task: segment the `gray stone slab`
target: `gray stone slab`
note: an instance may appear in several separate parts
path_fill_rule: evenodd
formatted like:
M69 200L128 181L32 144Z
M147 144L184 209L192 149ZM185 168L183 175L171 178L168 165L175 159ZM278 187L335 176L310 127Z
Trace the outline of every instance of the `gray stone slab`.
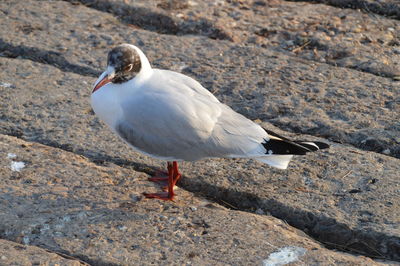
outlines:
M91 8L60 1L42 2L7 1L0 3L0 11L6 15L0 18L0 63L1 133L61 148L84 156L98 163L112 163L150 173L162 163L133 152L98 121L90 110L89 98L92 84L104 65L106 53L111 46L121 42L129 42L141 46L155 66L180 71L198 79L220 99L238 111L270 128L274 128L269 122L287 130L318 136L399 157L399 125L398 84L390 79L346 68L308 60L269 47L263 48L244 41L217 41L207 37L160 34L150 28L143 30L131 26L111 15ZM280 171L250 161L236 160L214 160L184 166L185 177L179 185L188 190L214 197L220 203L247 210L274 215L305 231L332 246L383 258L399 259L399 223L398 210L399 202L398 159L364 151L346 145L334 145L329 151L295 159L288 172ZM288 4L285 12L293 15L293 6ZM353 25L358 15L350 13L353 18L346 27ZM308 137L294 135L275 130L299 139ZM379 27L371 24L373 34ZM393 23L384 19L384 23Z
M67 258L70 256L57 254L50 251L46 250L33 246L21 244L5 240L0 238L0 264L3 265L17 266L28 265L57 265L76 266L89 265L84 262L77 259L71 258Z
M273 45L265 48L247 42L239 43L211 39L206 37L178 36L167 34L158 34L156 30L142 30L126 24L110 14L82 5L73 5L64 1L44 2L30 2L28 10L23 2L10 1L1 3L1 11L7 15L2 17L0 49L3 56L25 58L54 65L62 70L95 77L104 67L106 54L110 47L122 42L135 43L144 49L154 66L181 71L198 79L210 90L236 110L251 118L271 122L282 128L300 133L305 133L326 137L338 142L349 143L363 149L371 150L398 157L400 146L398 116L400 110L398 95L400 95L398 84L393 80L346 68L337 67L296 56L295 53L282 52ZM347 32L349 27L354 26L360 17L356 11L349 10L351 17L342 32ZM371 27L371 35L375 36L380 28L373 20L365 18L365 23ZM300 16L301 12L293 13L297 6L283 9L286 15ZM389 29L393 23L391 20L380 19ZM374 51L382 58L387 52L383 49ZM398 55L389 54L385 56L397 62ZM255 14L254 24L266 15ZM328 6L327 12L340 10ZM317 12L310 4L311 15ZM285 23L280 21L279 27L284 28ZM92 80L83 89L89 89ZM268 11L273 13L275 7L271 7ZM38 16L39 12L44 12L44 16ZM374 47L367 46L368 51Z
M221 203L233 208L249 210L273 215L286 221L297 228L300 228L320 241L337 248L343 248L377 256L388 256L394 259L399 259L400 223L399 214L400 199L399 164L397 159L370 152L363 152L341 145L332 145L328 151L296 158L286 171L268 168L260 163L248 160L217 160L202 161L192 165L185 165L183 170L188 178L182 181L181 186L185 189L215 198Z
M182 5L182 1L143 1L129 0L122 3L115 0L101 0L89 5L93 8L125 18L124 11L140 6L147 8L176 20L175 24L180 25L183 31L188 21L206 20L218 27L229 36L231 41L239 43L283 51L293 55L315 61L324 62L330 64L393 78L399 77L399 51L395 48L399 43L398 33L399 27L398 20L389 18L397 18L400 10L398 2L389 0L385 1L363 1L335 0L331 1L323 0L319 1L309 0L314 4L304 3L308 1L271 1L240 1L229 3L221 1L217 3L211 0L192 2L186 1L186 5ZM106 3L119 9L105 8ZM88 4L91 0L78 0L84 4ZM324 4L330 4L337 7L328 6ZM383 17L375 14L387 15ZM129 23L135 23L134 19Z
M379 257L392 256L396 257L400 233L398 211L399 202L398 159L339 145L333 145L330 151L298 158L291 165L288 171L280 171L249 161L221 160L201 162L184 167L184 175L190 178L182 183L186 189L204 193L209 196L215 197L234 205L255 210L259 208L281 218L289 221L294 225L308 231L319 239L329 243L336 243L336 247L349 248ZM28 60L2 59L10 69L3 74L18 72L27 78L14 79L14 84L9 87L3 87L3 114L6 118L2 124L3 130L27 139L37 141L81 154L97 161L109 161L144 171L151 171L150 167L160 167L162 163L133 152L92 115L88 106L89 91L80 89L90 83L90 78L63 72L55 68L32 62ZM344 230L337 238L336 227L344 225ZM49 81L43 73L52 77ZM4 82L13 82L7 78ZM332 225L324 227L327 222ZM266 127L273 128L269 123Z
M2 193L0 195L0 231L2 237L15 242L39 246L75 257L94 265L146 265L157 264L180 265L184 264L205 265L256 265L269 262L292 262L296 264L316 265L320 264L367 265L382 265L368 258L327 250L302 232L273 217L229 210L185 191L180 191L180 196L175 203L143 199L140 192L146 190L159 189L146 180L148 175L113 165L106 166L97 166L81 156L48 146L23 141L14 137L0 135L0 149L2 158L0 162L0 185ZM36 248L30 248L32 262L43 252ZM21 251L2 256L21 256L28 251ZM0 240L0 254L7 248ZM59 258L54 256L48 262L55 263ZM22 246L10 242L9 247Z

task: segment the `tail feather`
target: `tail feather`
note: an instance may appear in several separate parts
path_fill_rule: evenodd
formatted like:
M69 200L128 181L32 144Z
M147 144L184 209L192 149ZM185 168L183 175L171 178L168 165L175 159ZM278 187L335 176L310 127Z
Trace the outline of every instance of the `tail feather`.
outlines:
M256 157L255 159L263 163L265 163L271 166L275 167L279 169L287 169L289 163L293 156L294 155L270 155L272 156Z

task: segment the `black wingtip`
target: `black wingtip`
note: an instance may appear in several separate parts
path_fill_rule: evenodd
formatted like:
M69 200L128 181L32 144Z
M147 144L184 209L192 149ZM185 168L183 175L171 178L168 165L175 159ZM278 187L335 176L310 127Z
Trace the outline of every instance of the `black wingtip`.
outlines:
M262 144L267 151L266 153L279 154L305 155L307 152L311 152L323 149L326 149L330 147L329 145L323 142L313 141L292 141L271 131L264 128L265 131L271 136L276 137L280 139L274 139L272 138L267 141L266 139Z
M318 142L314 141L312 142L317 145L319 149L326 149L330 147L330 145L326 143L322 142Z
M269 139L268 141L266 140L262 144L266 150L266 154L285 155L304 155L309 152L317 151L321 149L325 149L330 148L328 144L322 142L304 141L295 141L283 140Z
M270 139L268 140L267 140L263 143L262 144L266 150L266 154L283 155L304 155L308 152L312 152L312 149L310 149L304 145L286 140L282 140Z

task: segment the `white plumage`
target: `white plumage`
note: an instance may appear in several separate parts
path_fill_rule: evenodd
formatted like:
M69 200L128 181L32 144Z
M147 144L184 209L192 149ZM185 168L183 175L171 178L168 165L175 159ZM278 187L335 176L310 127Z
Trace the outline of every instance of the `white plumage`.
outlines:
M270 136L262 127L223 104L197 81L185 75L171 71L151 68L149 61L140 49L133 45L125 44L113 49L108 56L108 65L107 69L96 82L91 98L92 107L95 112L108 126L134 149L153 157L169 161L191 161L214 157L233 158L253 158L270 165L285 170L294 153L289 151L292 146L304 153L315 149L310 149L310 145L318 149L318 145L312 142L294 143L275 134ZM282 153L281 149L276 149L277 141L287 148L287 152Z

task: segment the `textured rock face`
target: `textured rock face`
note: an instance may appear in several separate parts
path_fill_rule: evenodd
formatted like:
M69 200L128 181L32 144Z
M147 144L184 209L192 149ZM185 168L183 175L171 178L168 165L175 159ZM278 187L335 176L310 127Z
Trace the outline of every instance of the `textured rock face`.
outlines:
M289 226L284 222L270 216L230 210L180 189L176 203L142 199L141 192L159 189L148 183L146 174L114 165L98 166L81 156L48 146L23 141L13 137L0 135L0 152L8 157L1 160L1 199L0 230L3 237L13 241L45 248L70 257L75 257L94 265L130 265L138 263L151 264L166 264L223 265L242 264L253 265L274 259L275 253L290 257L296 257L294 261L308 265L318 263L377 265L380 264L370 259L327 250L302 232ZM55 263L57 258L44 256L42 249L19 245L12 242L8 245L0 245L2 252L6 253L9 246L23 247L23 254L29 260L47 260ZM25 165L17 171L11 167L13 162L19 162ZM9 259L12 254L8 254L4 260Z
M1 265L61 265L72 266L89 265L84 262L79 260L62 254L60 255L50 251L41 249L37 247L24 245L2 239L0 242L0 261Z
M304 264L354 264L363 265L383 263L353 254L379 259L400 261L400 202L399 161L400 153L399 42L399 23L394 16L398 10L396 3L382 0L379 8L370 1L362 1L369 9L362 11L319 4L278 1L81 1L5 1L0 3L0 64L2 70L0 74L1 191L0 232L1 238L29 245L26 252L17 248L11 252L21 253L19 264L37 259L31 256L36 251L41 260L57 263L126 264L145 260L149 263L257 264L268 263L287 251ZM104 67L108 49L122 42L137 44L147 54L154 67L172 69L196 78L222 101L237 111L273 130L296 139L310 138L331 142L330 150L295 158L286 172L248 160L210 160L184 164L177 202L171 203L143 200L140 192L157 189L145 179L163 163L134 152L117 138L94 116L89 103L91 86ZM51 254L37 247L79 258L81 262ZM346 6L346 1L318 1L328 4ZM348 252L354 255L327 250L326 246ZM385 5L393 5L395 11L383 12ZM14 262L6 255L6 265ZM324 243L324 248L311 238ZM7 244L0 244L3 253ZM270 215L286 221L288 225Z

